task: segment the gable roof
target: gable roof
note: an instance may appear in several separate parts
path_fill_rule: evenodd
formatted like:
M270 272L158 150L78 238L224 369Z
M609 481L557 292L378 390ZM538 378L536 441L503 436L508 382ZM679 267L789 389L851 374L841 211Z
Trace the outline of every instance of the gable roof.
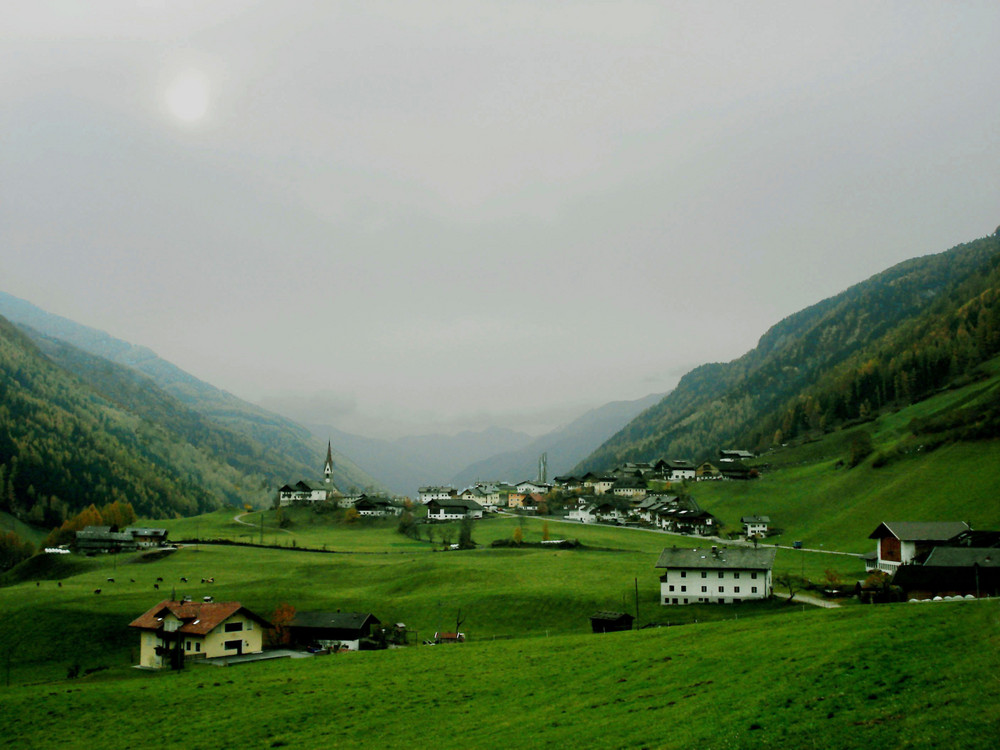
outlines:
M757 515L750 515L748 516L743 516L741 519L741 523L746 524L769 524L771 519L767 516Z
M239 602L205 602L164 600L131 622L129 626L147 630L157 630L161 628L164 617L168 614L172 614L184 623L178 628L179 632L195 635L206 635L230 617L238 613L255 620L266 627L272 627L269 622L246 608Z
M441 508L463 508L467 510L483 510L482 506L474 500L456 497L447 499L432 499L426 504L429 506L434 505Z
M655 566L655 568L680 568L729 569L744 570L748 569L767 570L772 568L776 552L775 548L729 548L724 547L715 549L699 548L692 549L678 548L664 548Z
M930 567L970 567L974 565L981 567L1000 567L1000 550L992 548L939 547L935 547L925 561L923 566Z
M948 541L961 533L969 530L969 526L963 522L883 522L869 535L868 539L879 539L891 536L901 540L912 541Z
M359 630L367 623L380 624L380 620L371 613L347 612L296 612L291 622L291 627L314 628L327 628L351 630Z

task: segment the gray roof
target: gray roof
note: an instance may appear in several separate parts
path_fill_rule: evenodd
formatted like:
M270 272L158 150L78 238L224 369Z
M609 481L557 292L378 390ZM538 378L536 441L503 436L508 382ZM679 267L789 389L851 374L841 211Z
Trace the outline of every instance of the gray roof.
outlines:
M483 510L482 506L474 500L457 497L458 498L440 499L434 499L429 502L428 506L432 504L442 508L463 508L469 510Z
M631 614L614 611L598 611L590 616L590 620L600 620L617 621L624 618L635 619Z
M134 535L147 536L167 536L167 529L161 528L133 527L130 527L124 530L126 532Z
M879 539L888 536L893 536L901 540L914 541L948 541L963 532L968 531L970 527L965 522L901 522L883 522L870 534L869 539Z
M372 613L345 612L296 612L291 623L292 627L320 628L359 629L370 619L374 623L380 622Z
M1000 567L1000 549L994 548L935 547L924 563L925 566L934 567L969 567L976 565L983 567Z
M776 552L775 548L732 548L720 547L715 554L710 548L664 548L655 566L657 568L670 568L744 570L750 569L767 570L772 568Z
M766 524L770 524L770 518L767 516L751 515L749 516L743 516L741 519L741 523L748 524L759 524L761 523Z

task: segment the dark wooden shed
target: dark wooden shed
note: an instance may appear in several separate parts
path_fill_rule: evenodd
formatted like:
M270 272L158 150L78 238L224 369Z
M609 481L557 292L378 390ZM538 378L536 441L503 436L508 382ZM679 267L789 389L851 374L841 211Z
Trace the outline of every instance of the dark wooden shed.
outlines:
M590 616L592 631L595 633L600 633L632 630L634 619L632 615L625 613L610 611L600 611Z

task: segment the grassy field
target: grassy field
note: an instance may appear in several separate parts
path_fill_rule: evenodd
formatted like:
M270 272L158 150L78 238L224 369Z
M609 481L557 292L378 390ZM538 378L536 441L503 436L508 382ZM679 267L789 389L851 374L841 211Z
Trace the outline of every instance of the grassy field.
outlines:
M148 744L150 727L173 727L188 748L249 747L463 747L850 748L995 748L1000 729L1000 603L982 602L858 607L769 618L766 628L752 618L604 635L575 635L350 654L219 668L200 666L178 673L102 672L70 681L1 689L0 737L17 747L97 746L120 749Z
M762 456L758 462L767 466L760 479L748 482L702 482L691 489L698 502L718 517L730 531L739 529L741 515L758 514L770 516L773 524L785 532L775 541L783 545L801 539L807 547L822 547L860 553L873 549L868 535L883 520L931 521L954 520L970 522L974 528L1000 528L1000 508L995 489L1000 483L1000 439L949 444L928 452L916 450L876 469L875 455L895 450L908 434L911 420L933 416L959 406L971 406L996 396L1000 378L994 378L941 394L862 426L825 435L822 439L777 450ZM872 433L875 452L854 469L846 466L851 442L859 429Z
M603 608L635 613L637 588L640 624L687 622L781 614L788 609L782 604L745 605L737 610L709 605L680 608L660 607L658 574L654 566L661 549L666 545L693 546L709 542L637 530L549 521L550 538L578 538L585 546L573 549L539 547L453 551L407 539L385 524L345 526L333 524L326 537L316 529L302 539L327 545L330 552L214 545L191 545L153 561L141 554L81 558L77 556L41 556L3 578L8 585L0 589L0 611L15 615L0 620L0 643L13 644L10 679L15 683L64 677L71 658L57 655L72 652L84 669L106 666L120 668L135 663L137 637L125 627L129 621L160 599L175 595L240 600L267 617L283 601L300 610L333 609L372 611L384 622L405 622L420 640L442 630L452 630L460 609L465 621L462 627L473 641L586 633L590 614ZM856 558L781 550L775 567L819 580L827 568L834 568L850 580L864 574ZM476 523L474 537L480 544L509 536L522 525L525 541L541 541L545 520L495 517ZM217 514L172 523L224 528L233 519ZM215 584L201 583L202 578L215 578Z

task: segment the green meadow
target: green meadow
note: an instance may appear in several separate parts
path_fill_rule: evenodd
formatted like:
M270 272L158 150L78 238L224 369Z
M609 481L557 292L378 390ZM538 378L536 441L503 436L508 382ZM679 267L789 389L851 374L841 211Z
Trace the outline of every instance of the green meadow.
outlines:
M798 611L765 620L750 618L603 635L575 634L274 661L224 668L193 666L180 673L145 673L134 670L109 670L73 680L35 682L1 690L0 736L11 746L44 748L74 746L120 748L147 746L152 733L179 737L188 748L251 747L402 747L787 748L994 748L1000 727L1000 603L984 601Z
M961 407L972 407L995 400L1000 386L995 359L988 366L993 376L984 381L951 390L863 425L827 434L820 439L772 451L754 462L763 466L760 479L746 482L701 482L690 488L697 501L724 522L726 531L740 530L740 516L752 514L769 515L773 525L783 529L781 536L767 540L786 545L800 539L805 546L863 553L873 548L868 536L883 520L931 521L953 520L970 522L974 528L1000 528L1000 507L996 489L1000 484L1000 439L948 443L932 450L924 448L910 433L911 421L940 415ZM862 429L872 434L874 452L856 467L848 468L851 442ZM879 454L893 456L885 465L876 466Z

